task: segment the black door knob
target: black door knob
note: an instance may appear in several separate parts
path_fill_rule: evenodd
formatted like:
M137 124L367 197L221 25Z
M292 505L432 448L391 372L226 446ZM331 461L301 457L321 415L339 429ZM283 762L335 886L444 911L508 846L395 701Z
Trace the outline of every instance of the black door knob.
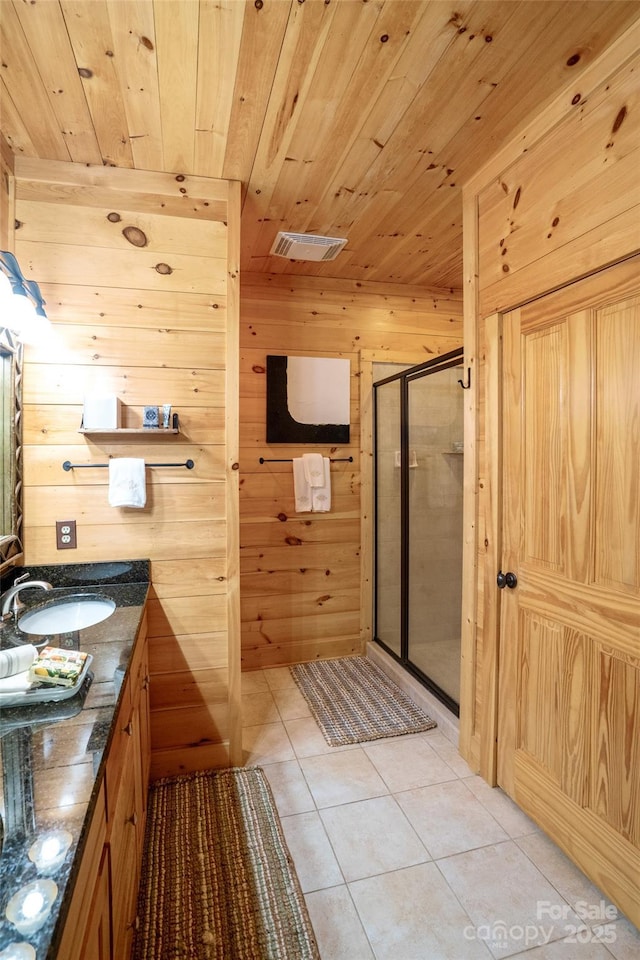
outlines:
M504 573L500 570L497 576L497 586L502 590L505 586L513 590L517 585L517 577L515 573L511 572Z

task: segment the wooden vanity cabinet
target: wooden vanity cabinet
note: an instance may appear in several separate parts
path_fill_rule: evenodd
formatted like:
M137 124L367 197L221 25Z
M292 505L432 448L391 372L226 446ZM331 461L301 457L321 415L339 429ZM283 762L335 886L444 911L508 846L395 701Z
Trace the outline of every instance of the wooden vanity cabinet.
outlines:
M98 801L95 808L58 954L59 960L127 960L130 954L137 921L137 899L145 825L150 759L149 726L149 676L145 617L143 621L121 697Z
M109 851L107 844L102 847L102 853L94 887L86 926L79 957L95 960L111 960L115 955L112 951L110 897L110 874Z
M113 958L129 958L137 920L136 902L139 876L139 835L142 817L136 802L137 787L134 766L136 761L133 740L127 753L126 775L122 781L118 796L109 838L111 873L111 913L113 932ZM134 727L132 737L137 734Z
M106 800L105 786L103 781L95 804L94 811L76 881L73 897L70 905L60 946L57 956L66 960L112 960L111 943L111 919L109 897L109 850L107 845Z
M137 921L137 899L146 816L146 806L149 764L148 674L147 645L139 640L131 663L128 688L129 701L123 700L118 720L117 755L113 757L113 774L111 770L111 751L109 758L106 777L107 787L108 841L110 849L111 879L111 911L114 960L129 958Z

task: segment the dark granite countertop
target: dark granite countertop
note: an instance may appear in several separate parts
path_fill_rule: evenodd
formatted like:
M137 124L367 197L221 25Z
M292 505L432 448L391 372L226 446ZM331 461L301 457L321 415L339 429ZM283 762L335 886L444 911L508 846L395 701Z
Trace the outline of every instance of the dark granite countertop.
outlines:
M54 960L91 816L103 775L104 760L112 733L112 725L143 613L149 585L149 564L147 560L30 567L13 569L0 585L2 591L28 569L32 580L48 580L54 591L25 590L20 598L30 610L55 597L85 592L111 598L117 603L114 611L105 621L78 631L49 638L50 645L76 647L92 655L90 675L75 696L56 702L0 707L0 757L2 761L2 782L0 786L0 834L2 841L0 856L0 959L11 944L22 944L19 959ZM26 885L40 878L53 881L58 891L45 923L34 933L23 934L6 918L6 907L13 896ZM62 863L46 877L29 857L35 843L53 831L64 831L71 843ZM41 638L22 634L11 622L1 627L0 644L5 649L16 643L39 642Z

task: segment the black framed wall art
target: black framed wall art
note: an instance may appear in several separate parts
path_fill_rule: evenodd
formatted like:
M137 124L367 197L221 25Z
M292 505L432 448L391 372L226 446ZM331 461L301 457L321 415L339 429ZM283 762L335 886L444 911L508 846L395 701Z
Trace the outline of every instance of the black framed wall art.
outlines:
M267 355L266 367L267 385L266 436L267 443L313 443L348 444L350 433L350 363L349 359Z

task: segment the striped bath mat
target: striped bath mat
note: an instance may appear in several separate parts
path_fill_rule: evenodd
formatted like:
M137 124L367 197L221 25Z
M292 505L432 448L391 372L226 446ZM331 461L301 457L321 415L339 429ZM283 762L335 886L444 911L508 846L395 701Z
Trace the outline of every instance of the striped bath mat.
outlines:
M418 707L411 700L385 673L366 657L346 657L299 664L290 667L291 673L304 696L327 742L333 747L429 730L437 724Z
M200 772L180 777L156 781L150 788L147 826L138 907L140 920L131 960L319 960L318 950L299 882L285 842L268 781L262 769L249 767Z

